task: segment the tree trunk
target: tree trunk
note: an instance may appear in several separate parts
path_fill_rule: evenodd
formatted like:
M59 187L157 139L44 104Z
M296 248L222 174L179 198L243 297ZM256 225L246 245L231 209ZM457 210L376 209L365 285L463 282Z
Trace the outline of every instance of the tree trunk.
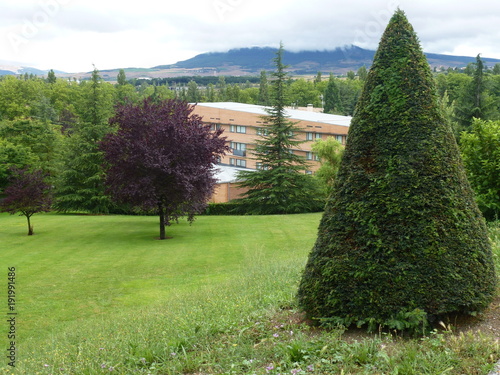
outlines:
M34 234L33 230L33 226L31 224L30 219L30 215L26 215L28 224L28 235L32 235Z
M165 216L164 209L162 203L159 203L158 205L160 224L160 240L162 240L166 239L165 230Z

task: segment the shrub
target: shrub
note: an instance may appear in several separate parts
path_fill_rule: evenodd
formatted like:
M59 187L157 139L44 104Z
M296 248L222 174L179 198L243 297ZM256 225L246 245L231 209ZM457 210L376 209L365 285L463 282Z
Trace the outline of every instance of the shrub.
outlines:
M398 10L391 19L381 41L350 127L348 140L336 182L322 218L316 243L310 254L298 291L299 303L310 318L336 318L343 322L376 325L380 324L412 328L411 323L421 326L420 309L430 318L451 313L469 313L486 308L494 296L496 281L491 249L484 220L475 202L454 137L439 108L432 74L414 31L402 11Z

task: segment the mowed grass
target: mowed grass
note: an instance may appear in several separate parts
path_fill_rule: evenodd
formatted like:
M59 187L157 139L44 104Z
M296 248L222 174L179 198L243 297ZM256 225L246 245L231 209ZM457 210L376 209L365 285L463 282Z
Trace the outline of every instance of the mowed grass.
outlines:
M134 216L38 215L33 218L35 236L28 237L25 218L1 214L0 219L0 263L3 270L3 285L7 285L7 267L16 267L16 329L17 361L15 370L8 366L6 357L0 362L1 373L18 374L309 374L484 374L498 358L498 343L482 335L456 336L438 333L424 339L408 340L379 335L355 343L342 340L342 330L316 331L301 323L295 304L295 294L301 271L316 237L320 214L273 216L198 217L192 226L183 221L168 228L169 240L158 241L158 218ZM490 227L495 250L499 251L500 225ZM6 334L2 334L2 349L7 347Z
M319 218L319 214L287 216L253 217L199 217L192 226L184 221L167 228L167 234L173 238L162 241L158 240L158 218L154 216L100 216L47 214L33 216L35 236L26 236L26 221L24 217L1 214L0 219L0 262L3 266L4 285L7 285L7 267L16 267L16 297L18 342L35 339L39 341L63 331L76 322L99 319L109 320L116 314L134 313L142 308L151 309L165 304L171 296L185 293L187 297L204 286L213 286L236 277L253 265L299 257L304 260L313 243ZM2 343L6 344L6 335L2 335ZM25 354L20 349L19 360Z
M320 215L307 215L259 217L199 217L192 226L184 221L167 228L167 234L173 238L162 241L157 240L158 232L157 217L123 216L44 215L34 216L35 236L27 236L24 217L0 215L0 264L4 265L4 284L8 281L6 267L16 267L20 334L39 337L60 328L63 323L101 315L109 317L116 310L134 309L163 303L172 292L192 291L203 285L213 284L239 274L254 263L307 255L312 245Z

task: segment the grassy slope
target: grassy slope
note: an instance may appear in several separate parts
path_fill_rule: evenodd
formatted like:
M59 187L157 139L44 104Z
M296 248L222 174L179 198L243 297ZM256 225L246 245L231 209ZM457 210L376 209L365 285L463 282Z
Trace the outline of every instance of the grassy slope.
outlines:
M62 323L101 315L109 317L116 310L124 311L163 303L172 291L191 291L204 284L212 284L236 275L249 264L258 260L283 259L291 255L305 257L314 240L319 215L276 216L268 217L199 217L192 226L182 222L167 229L167 233L174 238L164 241L157 241L157 217L46 215L34 215L35 236L27 237L25 218L1 214L0 219L0 264L4 267L13 266L17 268L19 322L23 335L39 337L43 334L59 330Z
M192 227L184 222L169 228L170 241L157 241L157 219L153 217L42 215L34 216L35 236L27 237L25 218L0 214L0 263L6 281L8 265L17 267L18 297L18 365L16 374L98 374L107 373L130 374L190 374L199 373L268 374L289 373L304 374L359 373L452 374L483 374L498 356L498 345L483 337L471 336L448 340L442 335L436 335L422 341L386 341L383 337L361 343L349 344L339 339L336 332L313 333L294 323L293 300L300 272L316 236L319 214L257 217L199 217ZM498 252L500 231L498 226L492 229L492 238ZM0 361L0 373L9 373L5 367L5 361ZM5 335L1 335L0 344L5 348Z

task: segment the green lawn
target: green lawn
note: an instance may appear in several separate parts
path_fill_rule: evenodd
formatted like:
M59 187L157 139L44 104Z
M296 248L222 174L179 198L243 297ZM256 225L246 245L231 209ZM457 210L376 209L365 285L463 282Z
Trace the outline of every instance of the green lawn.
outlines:
M108 317L116 311L133 310L141 307L162 304L172 292L187 291L233 277L253 263L307 255L313 243L319 215L278 216L266 217L199 217L192 226L184 222L167 228L167 233L174 238L163 241L156 240L158 230L156 217L124 216L42 215L34 216L35 236L26 236L25 218L1 214L0 219L0 263L4 266L16 266L19 298L18 305L23 334L39 336L59 328L61 323L103 315Z
M157 217L61 215L52 214L34 215L35 236L28 236L24 217L0 214L0 260L4 289L7 284L7 267L16 267L16 306L18 313L16 324L17 366L14 372L7 366L6 359L0 360L0 373L25 374L214 374L285 374L371 373L426 373L482 373L498 356L498 345L483 337L464 337L458 341L448 340L438 333L426 341L404 341L394 346L391 338L379 337L353 346L340 339L341 330L313 334L306 325L297 325L294 297L300 274L315 239L320 214L278 216L200 216L191 227L185 220L166 229L172 240L158 241ZM491 230L497 251L500 230L498 226ZM1 334L2 348L7 348L7 334ZM1 304L6 313L6 301Z

